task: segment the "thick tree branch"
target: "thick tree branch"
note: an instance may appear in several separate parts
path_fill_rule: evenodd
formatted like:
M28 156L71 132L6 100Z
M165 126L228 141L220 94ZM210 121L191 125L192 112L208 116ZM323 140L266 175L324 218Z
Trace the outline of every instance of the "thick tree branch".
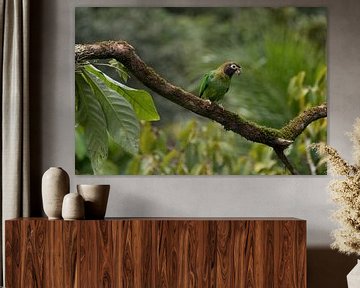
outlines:
M310 108L310 109L303 111L303 112L293 119L286 125L280 129L280 132L283 137L287 139L295 140L305 129L309 124L318 119L327 117L327 107L326 103L323 103L322 105Z
M326 104L306 110L292 120L286 125L280 129L276 129L258 125L245 119L234 113L224 109L215 103L210 103L170 83L145 64L139 56L135 53L135 49L125 41L108 41L90 44L79 44L75 45L75 60L77 64L88 60L113 58L117 60L127 67L132 74L146 86L155 92L173 102L197 114L213 120L221 124L226 130L230 130L251 141L261 143L273 147L280 159L292 173L296 171L290 169L289 162L286 158L283 152L304 130L310 123L318 119L326 117L327 113L327 109ZM282 155L277 152L281 151Z

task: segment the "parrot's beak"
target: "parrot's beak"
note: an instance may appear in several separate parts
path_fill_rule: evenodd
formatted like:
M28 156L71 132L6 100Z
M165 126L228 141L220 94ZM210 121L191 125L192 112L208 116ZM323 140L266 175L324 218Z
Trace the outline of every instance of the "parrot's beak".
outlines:
M239 67L235 72L236 75L240 75L242 72L241 67Z

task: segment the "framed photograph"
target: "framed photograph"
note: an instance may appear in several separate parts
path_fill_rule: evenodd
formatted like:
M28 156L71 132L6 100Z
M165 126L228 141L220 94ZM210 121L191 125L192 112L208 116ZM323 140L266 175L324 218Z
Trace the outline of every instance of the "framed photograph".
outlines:
M75 13L76 62L75 69L75 96L76 118L75 169L77 175L317 175L327 174L325 163L312 148L313 143L326 142L327 134L326 108L327 96L327 65L326 61L327 11L325 7L280 7L276 8L226 7L157 7L77 7Z

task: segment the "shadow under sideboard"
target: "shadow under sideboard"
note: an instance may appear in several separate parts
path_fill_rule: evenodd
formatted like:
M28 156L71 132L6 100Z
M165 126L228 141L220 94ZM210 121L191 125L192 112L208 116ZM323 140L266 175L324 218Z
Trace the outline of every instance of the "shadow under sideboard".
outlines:
M307 248L307 260L308 288L348 288L347 283L346 276L353 268L357 264L356 256L352 255L353 256L346 255L330 249L331 248Z

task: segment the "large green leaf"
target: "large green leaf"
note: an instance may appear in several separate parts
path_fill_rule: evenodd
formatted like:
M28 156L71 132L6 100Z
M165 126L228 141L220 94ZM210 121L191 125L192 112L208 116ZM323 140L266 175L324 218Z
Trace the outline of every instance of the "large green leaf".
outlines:
M80 125L77 125L75 129L75 153L76 157L80 160L84 160L87 156L88 158L88 151L85 138L84 131L84 127Z
M108 152L108 145L106 127L106 122L104 114L100 104L94 94L93 91L84 77L82 73L76 73L75 79L76 93L78 101L77 122L84 127L84 134L87 148L94 172L100 167L103 160L107 158Z
M115 59L112 59L108 61L109 65L115 69L117 71L120 78L123 79L124 82L128 82L127 81L129 77L129 74L127 68L120 62Z
M139 123L131 106L123 97L119 97L118 93L111 89L104 83L102 79L88 70L83 69L83 73L93 89L94 93L104 112L108 131L111 136L124 150L132 154L136 154L138 152L139 142L139 136L140 130Z
M95 67L91 65L86 65L85 69L90 73L94 74L104 82L106 86L115 91L120 95L126 99L132 106L139 120L152 121L156 121L160 119L159 115L154 104L152 97L149 93L144 90L139 90L131 88L111 78Z

